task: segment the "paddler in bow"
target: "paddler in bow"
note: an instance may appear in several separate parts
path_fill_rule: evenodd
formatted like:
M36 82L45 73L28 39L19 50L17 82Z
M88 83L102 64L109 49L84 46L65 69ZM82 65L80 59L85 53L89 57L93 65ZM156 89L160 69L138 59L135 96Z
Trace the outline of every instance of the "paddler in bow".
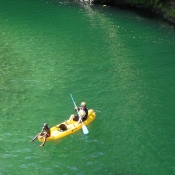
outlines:
M47 123L44 123L43 127L40 133L39 133L29 142L32 142L38 138L38 136L42 136L44 139L43 143L39 146L44 146L45 142L46 142L46 138L50 136L50 128L49 128Z

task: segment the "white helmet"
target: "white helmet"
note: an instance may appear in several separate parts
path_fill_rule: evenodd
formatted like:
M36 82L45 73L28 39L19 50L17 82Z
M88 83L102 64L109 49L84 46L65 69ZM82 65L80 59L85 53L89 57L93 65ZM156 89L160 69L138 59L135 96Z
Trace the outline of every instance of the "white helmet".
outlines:
M85 102L81 102L81 106L86 107L86 103Z

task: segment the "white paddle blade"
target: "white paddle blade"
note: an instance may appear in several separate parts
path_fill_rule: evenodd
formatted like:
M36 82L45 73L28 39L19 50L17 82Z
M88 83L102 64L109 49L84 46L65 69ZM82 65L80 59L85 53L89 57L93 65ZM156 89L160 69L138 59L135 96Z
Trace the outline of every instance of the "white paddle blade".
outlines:
M84 134L88 134L89 132L87 128L83 123L82 125L82 129Z

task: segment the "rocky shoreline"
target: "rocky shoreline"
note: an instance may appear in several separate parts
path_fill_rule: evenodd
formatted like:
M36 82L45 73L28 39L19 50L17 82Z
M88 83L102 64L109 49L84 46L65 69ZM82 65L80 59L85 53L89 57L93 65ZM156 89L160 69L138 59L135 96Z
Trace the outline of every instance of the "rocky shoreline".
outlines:
M133 0L93 0L93 3L96 3L105 5L116 6L120 8L130 9L132 10L141 11L139 12L144 11L149 12L149 15L156 17L165 21L169 23L175 27L175 0L163 0L159 1L159 0L148 1L140 0L141 1Z

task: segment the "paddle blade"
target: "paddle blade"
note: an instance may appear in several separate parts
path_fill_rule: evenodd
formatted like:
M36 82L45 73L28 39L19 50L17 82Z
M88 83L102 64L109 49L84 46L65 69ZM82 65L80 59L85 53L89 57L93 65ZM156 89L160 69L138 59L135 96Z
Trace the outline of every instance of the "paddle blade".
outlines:
M83 123L82 125L82 129L84 134L88 134L89 132L87 128Z

